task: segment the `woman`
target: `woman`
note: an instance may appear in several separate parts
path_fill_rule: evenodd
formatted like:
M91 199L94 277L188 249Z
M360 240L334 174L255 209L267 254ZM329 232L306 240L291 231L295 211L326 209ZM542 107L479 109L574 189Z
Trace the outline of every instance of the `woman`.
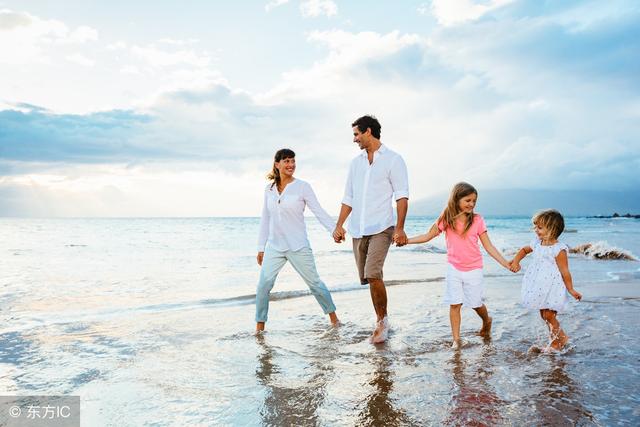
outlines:
M325 313L329 315L332 324L337 326L338 320L330 293L318 275L307 235L303 212L307 205L325 228L332 234L335 227L334 221L320 205L311 187L307 182L294 178L296 165L294 152L289 149L281 149L275 153L273 168L267 178L272 181L265 189L258 245L257 263L262 267L256 293L256 331L263 331L267 320L269 301L269 294L282 267L288 260L306 283Z

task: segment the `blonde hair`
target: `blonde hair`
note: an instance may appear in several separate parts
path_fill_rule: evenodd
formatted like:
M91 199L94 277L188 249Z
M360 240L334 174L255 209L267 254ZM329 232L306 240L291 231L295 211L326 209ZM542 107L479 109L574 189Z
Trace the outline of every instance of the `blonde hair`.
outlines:
M445 230L448 227L455 231L455 223L458 217L463 217L465 224L462 234L463 236L467 232L473 223L474 213L463 213L459 207L459 201L463 198L472 194L478 194L476 189L472 185L465 182L458 182L452 189L446 206L436 222L438 223L442 223Z
M550 233L552 239L557 239L561 234L564 230L564 219L560 212L556 210L552 209L548 209L537 212L532 219L532 223L535 225L541 226L548 229Z

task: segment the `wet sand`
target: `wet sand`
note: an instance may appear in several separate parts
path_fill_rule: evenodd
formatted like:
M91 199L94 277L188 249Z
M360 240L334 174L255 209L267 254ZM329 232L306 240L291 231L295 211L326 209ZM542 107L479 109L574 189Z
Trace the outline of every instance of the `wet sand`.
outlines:
M471 309L463 310L462 333L466 343L460 351L451 350L448 310L441 302L443 282L402 283L388 288L391 332L387 343L373 346L367 341L373 328L373 312L367 287L333 294L343 326L332 328L311 296L272 301L267 333L254 335L253 304L149 306L141 310L124 310L110 314L49 321L3 334L0 344L4 372L0 379L0 388L7 394L37 393L81 395L83 425L385 425L637 425L640 421L638 310L640 306L640 281L578 284L585 299L558 318L571 339L567 352L549 355L529 353L531 346L546 344L546 330L537 313L526 312L518 306L520 280L516 276L487 278L487 305L494 320L492 338L488 341L474 335L481 322Z
M518 307L519 280L505 280L488 286L487 305L494 320L492 338L488 341L474 335L481 322L472 310L463 310L462 334L466 343L460 351L451 350L447 308L440 303L442 283L393 286L388 289L392 330L387 344L373 346L367 342L373 324L368 291L339 293L334 296L344 325L335 330L328 327L311 297L274 302L267 333L257 336L241 333L221 337L222 342L236 348L219 355L217 362L233 370L227 357L243 348L242 365L249 371L227 385L234 391L231 401L245 401L243 414L234 413L234 408L221 409L219 421L233 424L302 425L634 425L640 421L637 363L640 346L636 331L640 284L636 282L581 285L584 301L572 305L569 312L560 316L560 322L571 338L568 349L560 354L536 354L528 349L547 342L545 328L537 313L529 313ZM250 397L239 390L238 382L255 385Z

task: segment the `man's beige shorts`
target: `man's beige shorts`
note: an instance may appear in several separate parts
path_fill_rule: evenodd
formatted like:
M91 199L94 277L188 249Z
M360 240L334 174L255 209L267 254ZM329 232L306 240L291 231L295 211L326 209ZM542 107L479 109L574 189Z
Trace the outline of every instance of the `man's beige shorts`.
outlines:
M375 235L365 236L361 238L353 238L353 250L360 278L361 284L368 284L368 279L383 279L383 268L384 262L391 244L394 231L394 227L392 226Z

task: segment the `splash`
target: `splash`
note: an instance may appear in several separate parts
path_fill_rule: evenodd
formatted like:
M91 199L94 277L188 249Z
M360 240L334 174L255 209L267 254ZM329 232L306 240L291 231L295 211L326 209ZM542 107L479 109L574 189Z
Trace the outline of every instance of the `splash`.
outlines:
M604 241L599 241L599 242L583 244L570 249L570 253L577 254L582 254L592 259L611 260L620 260L639 261L631 252L610 245Z

